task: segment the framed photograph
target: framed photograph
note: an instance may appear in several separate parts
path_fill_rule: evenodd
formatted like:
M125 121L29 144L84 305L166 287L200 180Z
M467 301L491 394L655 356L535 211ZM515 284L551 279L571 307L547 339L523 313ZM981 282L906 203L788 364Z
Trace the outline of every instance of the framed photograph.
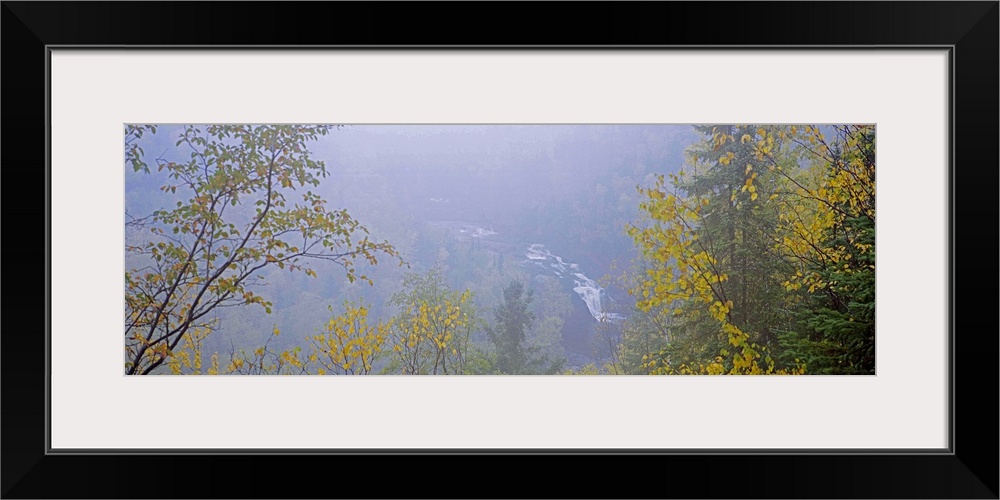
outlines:
M488 5L59 3L4 2L4 163L8 168L9 260L45 279L12 280L3 363L3 497L68 496L479 496L440 485L434 470L485 480L491 496L541 496L523 484L444 461L485 454L513 469L552 454L593 474L571 484L542 477L561 496L998 498L997 443L995 416L996 325L979 307L995 307L999 3L677 3L574 6L562 22L607 25L612 39L559 33L512 3L499 14ZM530 46L483 25L464 29L443 20L461 14L520 25ZM268 471L274 481L242 480L245 470ZM193 486L212 473L210 491ZM329 486L328 472L347 479Z

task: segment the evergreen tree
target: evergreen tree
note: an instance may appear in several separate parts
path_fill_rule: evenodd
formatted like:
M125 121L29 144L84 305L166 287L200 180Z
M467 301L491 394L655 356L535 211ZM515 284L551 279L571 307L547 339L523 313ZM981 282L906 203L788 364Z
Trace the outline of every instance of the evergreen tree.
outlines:
M534 315L530 309L533 294L531 290L525 290L524 284L517 280L513 280L503 287L503 302L494 308L494 324L487 327L487 332L491 341L496 348L497 360L497 367L501 373L508 374L524 373L528 363L528 358L525 343L525 333L534 319Z

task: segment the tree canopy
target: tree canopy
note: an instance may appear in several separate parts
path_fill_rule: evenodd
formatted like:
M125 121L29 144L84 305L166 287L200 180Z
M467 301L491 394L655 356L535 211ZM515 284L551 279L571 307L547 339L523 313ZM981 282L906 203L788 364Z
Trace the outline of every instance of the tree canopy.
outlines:
M126 245L127 260L132 266L125 272L125 369L127 374L147 374L163 364L184 341L196 342L218 326L211 313L221 307L256 305L270 313L272 304L254 289L260 282L260 271L271 266L316 277L311 263L320 259L341 264L349 280L368 280L354 265L358 259L377 265L379 255L400 258L392 244L369 240L366 228L344 210L329 209L326 200L311 191L327 173L325 165L311 156L307 144L328 133L329 126L269 125L213 125L204 127L186 126L176 145L190 148L190 159L183 162L158 160L151 166L135 139L157 130L152 126L126 126L126 160L136 172L151 173L151 167L168 175L160 190L179 196L176 206L160 209L145 217L128 220L127 225L148 233L143 242Z
M698 127L705 139L689 149L689 168L676 175L658 176L653 187L638 189L645 198L641 205L648 222L630 224L627 230L643 253L645 267L632 291L642 312L668 313L667 346L642 362L650 373L726 373L735 374L806 373L810 367L821 373L874 373L874 143L874 126L847 127L722 125Z

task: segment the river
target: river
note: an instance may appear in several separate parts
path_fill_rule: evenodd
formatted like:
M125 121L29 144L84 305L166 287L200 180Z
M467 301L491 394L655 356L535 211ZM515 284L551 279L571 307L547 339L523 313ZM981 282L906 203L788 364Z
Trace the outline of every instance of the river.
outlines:
M607 347L597 340L595 327L601 323L616 323L626 318L622 314L605 311L612 299L604 288L587 275L580 264L568 261L561 256L555 254L543 243L518 243L510 241L492 227L482 227L479 222L448 220L427 221L430 225L449 229L456 238L474 242L473 247L517 258L524 269L536 276L543 275L556 277L565 285L567 292L575 295L573 311L564 324L562 335L562 344L566 352L568 368L578 368L589 363L599 361L607 357Z

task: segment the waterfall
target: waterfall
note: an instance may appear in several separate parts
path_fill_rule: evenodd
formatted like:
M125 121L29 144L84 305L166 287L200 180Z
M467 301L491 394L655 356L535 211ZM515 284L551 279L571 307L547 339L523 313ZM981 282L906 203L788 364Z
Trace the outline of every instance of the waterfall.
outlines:
M625 319L621 314L604 312L602 308L602 301L605 296L605 291L594 281L581 272L578 264L565 262L561 257L553 254L545 248L543 244L536 243L529 246L526 253L527 260L523 263L536 265L560 278L573 278L574 285L573 290L585 303L590 313L597 321L618 320Z

